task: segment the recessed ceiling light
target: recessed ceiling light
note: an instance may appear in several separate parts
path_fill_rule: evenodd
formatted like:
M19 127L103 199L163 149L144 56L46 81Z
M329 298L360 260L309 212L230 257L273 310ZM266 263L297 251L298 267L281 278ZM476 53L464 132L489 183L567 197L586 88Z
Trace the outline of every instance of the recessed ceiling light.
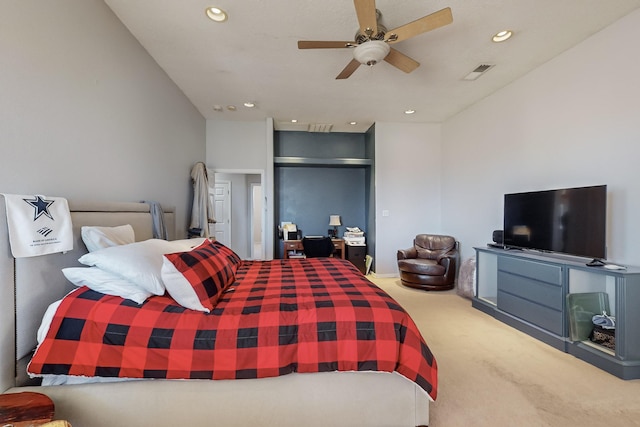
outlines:
M213 108L214 111L219 112L223 111L223 107L219 105L214 105Z
M243 105L248 108L251 108L255 107L255 103L251 102L245 102Z
M237 109L235 105L228 105L227 108L229 111L236 111L236 109Z
M414 110L412 109L408 109L403 112L408 115L413 114L417 111Z
M291 121L292 123L296 123L299 121L296 119L292 119Z
M208 18L216 22L222 22L226 21L228 17L227 13L223 10L219 8L215 7L209 7L205 9L206 14Z
M507 40L513 35L513 32L509 30L505 30L499 32L492 37L492 41L497 43L506 41Z
M356 121L352 121L348 123L351 125L355 125L358 123Z

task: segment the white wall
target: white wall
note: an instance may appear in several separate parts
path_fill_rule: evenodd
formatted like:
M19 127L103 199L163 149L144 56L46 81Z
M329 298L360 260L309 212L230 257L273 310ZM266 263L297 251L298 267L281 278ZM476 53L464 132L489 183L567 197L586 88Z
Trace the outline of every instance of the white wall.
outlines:
M639 167L640 151L640 85L637 81L640 71L640 57L637 53L637 44L640 39L640 9L624 18L503 89L452 118L443 124L443 155L442 196L443 227L462 241L464 257L473 256L472 246L483 246L490 241L493 229L502 229L503 193L602 184L607 184L609 193L608 228L608 259L621 263L640 265L640 223L637 218L640 207Z
M265 169L267 163L273 164L273 158L267 158L271 151L273 137L267 141L267 122L263 121L249 122L208 120L206 129L207 141L207 167L215 169Z
M215 171L227 173L247 173L251 174L260 173L264 176L263 188L264 198L263 208L264 212L265 258L272 259L274 255L274 213L273 154L273 121L269 119L265 121L253 122L245 122L218 120L208 120L206 127L206 146L207 158L206 163L209 168Z
M54 5L37 0L3 1L0 20L0 192L23 194L41 194L86 200L121 201L155 200L177 208L178 234L185 234L190 207L190 167L205 156L205 120L103 2L99 0L57 0Z
M397 276L397 250L410 247L416 234L449 232L441 227L441 176L443 172L441 157L441 126L437 124L405 124L377 122L375 130L375 150L376 234L375 272L379 276ZM388 211L388 216L383 215Z

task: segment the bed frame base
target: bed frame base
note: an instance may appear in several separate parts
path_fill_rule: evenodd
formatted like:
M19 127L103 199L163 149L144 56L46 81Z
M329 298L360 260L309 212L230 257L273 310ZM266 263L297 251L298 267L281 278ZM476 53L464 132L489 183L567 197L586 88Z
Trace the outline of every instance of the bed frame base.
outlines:
M75 427L99 427L149 425L165 426L182 425L250 425L287 427L340 425L357 426L423 426L428 424L430 398L418 385L396 373L360 372L334 372L314 374L291 374L276 378L214 381L196 380L143 380L75 385L18 387L17 378L24 377L24 365L16 362L30 353L35 346L35 335L46 307L73 288L62 275L60 268L79 265L77 259L86 251L80 236L80 227L84 225L116 226L129 223L133 226L137 241L152 238L152 223L148 205L137 203L76 203L69 201L72 217L75 245L72 252L29 258L14 259L11 255L8 240L4 199L0 195L0 392L10 393L32 391L45 394L55 402L55 419L66 419ZM173 209L164 207L170 238L175 238L175 222Z
M55 403L55 418L68 420L73 426L110 427L117 425L151 425L162 426L185 425L251 425L286 427L365 426L426 426L429 418L429 401L424 392L408 380L397 373L355 372L332 372L315 374L291 374L281 377L252 380L209 381L199 380L136 380L125 382L40 387L15 387L6 392L32 391L47 394Z

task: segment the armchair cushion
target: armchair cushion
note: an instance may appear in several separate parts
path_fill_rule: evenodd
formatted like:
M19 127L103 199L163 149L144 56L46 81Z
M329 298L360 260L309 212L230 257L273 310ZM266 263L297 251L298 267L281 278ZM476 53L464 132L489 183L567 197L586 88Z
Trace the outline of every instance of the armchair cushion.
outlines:
M398 265L401 271L417 274L423 275L438 276L442 276L445 274L446 270L444 266L439 264L434 260L415 258L417 259L399 260Z
M421 234L416 236L414 243L418 258L431 259L437 259L455 248L456 242L454 238L449 236Z

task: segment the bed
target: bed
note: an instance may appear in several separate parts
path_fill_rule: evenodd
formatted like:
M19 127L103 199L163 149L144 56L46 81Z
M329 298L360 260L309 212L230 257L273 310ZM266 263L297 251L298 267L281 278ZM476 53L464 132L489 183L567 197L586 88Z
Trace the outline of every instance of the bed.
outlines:
M75 426L147 425L170 425L188 423L194 425L239 425L250 424L287 426L308 425L418 426L428 424L429 403L438 391L436 365L428 347L412 344L400 353L421 352L421 358L407 355L401 364L384 355L375 361L369 359L340 362L330 358L312 363L301 359L286 365L225 367L225 362L213 370L196 367L186 374L168 366L153 368L157 379L95 382L45 386L25 385L25 366L36 344L36 332L49 305L69 293L81 300L106 299L107 303L122 310L122 298L105 296L85 288L74 288L61 273L61 268L79 266L78 259L87 251L80 237L80 227L84 225L114 226L132 224L137 241L151 239L152 221L148 205L141 203L70 203L75 241L74 250L67 253L15 259L10 254L5 221L0 222L0 280L0 317L3 326L0 337L0 387L3 392L36 391L49 395L56 404L56 417L67 419ZM292 278L281 270L300 270L306 281L306 292L321 294L321 305L332 299L335 306L340 306L344 299L327 296L318 290L327 280L347 286L343 296L354 293L349 281L354 279L370 293L388 305L393 305L388 296L371 284L353 268L353 277L349 278L349 263L341 260L241 261L233 283L224 291L207 317L213 318L214 311L229 311L243 300L245 305L238 310L255 310L255 302L246 307L246 301L262 301L276 298L281 311L273 315L279 318L294 309L288 305L286 292L269 286L273 281L265 271L280 271L275 276ZM68 365L64 360L56 364L38 362L35 357L29 370L48 375L71 374L75 378L84 376L84 372L60 369ZM337 328L328 320L315 324L314 340L331 342ZM160 311L181 311L168 296L153 297L153 304L164 304ZM167 228L175 231L173 210L165 208ZM256 342L256 325L245 328L247 342ZM406 330L414 327L410 319L390 323L410 322L398 329L405 341ZM130 372L144 370L143 362L140 366L126 366L126 378L136 377ZM371 325L361 321L357 334L366 334ZM241 346L249 361L255 346ZM296 304L302 305L313 302L298 295ZM103 370L101 377L120 376ZM268 333L260 332L261 341L268 340ZM241 350L228 348L226 352L236 354ZM429 369L424 367L425 361L430 361ZM358 310L375 311L361 306ZM231 322L242 322L240 316ZM3 203L0 216L5 216ZM328 345L332 352L337 345ZM338 274L326 273L338 269ZM43 364L51 370L41 370Z

